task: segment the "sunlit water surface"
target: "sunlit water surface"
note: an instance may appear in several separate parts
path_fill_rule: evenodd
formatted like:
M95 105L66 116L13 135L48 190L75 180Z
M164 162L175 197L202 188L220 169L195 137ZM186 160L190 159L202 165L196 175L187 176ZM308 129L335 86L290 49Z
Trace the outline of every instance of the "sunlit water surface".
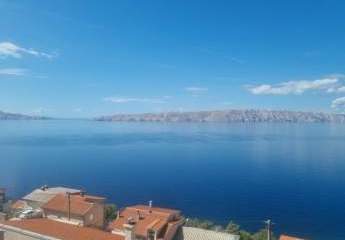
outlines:
M314 239L345 240L345 126L324 124L214 124L112 123L85 121L1 121L0 126L0 185L7 188L11 197L18 198L34 188L45 184L68 186L85 189L90 193L105 196L120 207L131 204L146 203L152 199L155 205L181 209L185 215L206 218L221 224L234 220L252 232L264 226L262 221L270 217L275 223L275 231L279 233L284 232Z

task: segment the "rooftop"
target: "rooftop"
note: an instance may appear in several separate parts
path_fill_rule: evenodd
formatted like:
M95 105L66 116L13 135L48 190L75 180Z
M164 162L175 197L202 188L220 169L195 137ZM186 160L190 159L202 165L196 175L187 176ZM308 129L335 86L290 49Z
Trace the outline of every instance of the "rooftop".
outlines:
M285 235L281 235L279 239L280 240L302 240L304 239L289 236Z
M148 212L146 213L153 212L155 214L169 215L173 215L180 214L180 211L178 210L166 208L152 207L151 207L147 205L135 205L133 206L127 207L127 209L138 211L138 210L142 212Z
M102 231L97 229L85 227L80 227L51 220L43 218L38 219L30 219L15 221L7 221L3 224L4 225L0 224L0 228L2 227L6 229L9 227L14 227L14 230L23 230L38 234L47 236L63 240L124 240L123 236L114 235L108 232Z
M237 235L231 234L202 229L198 228L188 227L183 227L181 228L180 228L175 237L174 240L239 240L241 236Z
M70 208L71 214L83 216L84 215L93 207L95 203L94 202L104 201L106 199L104 198L87 195L71 195L70 198ZM68 202L68 198L66 194L58 194L54 197L48 202L41 207L45 210L51 210L61 212L68 213L68 208L69 204Z
M119 217L110 224L109 227L112 230L123 231L123 225L130 222L134 226L134 230L135 234L141 236L146 237L149 229L159 232L164 229L167 230L169 225L179 224L183 219L180 215L180 211L171 209L158 208L141 205L137 205L128 207L121 211ZM160 234L163 238L166 232L166 231L162 231Z
M80 192L80 190L70 188L60 187L41 187L43 188L35 189L35 190L24 197L23 196L23 200L32 201L43 203L46 203L58 194L63 193L69 192L73 193Z
M12 209L16 209L19 210L24 209L29 207L25 201L22 200L18 200L12 204L11 207Z

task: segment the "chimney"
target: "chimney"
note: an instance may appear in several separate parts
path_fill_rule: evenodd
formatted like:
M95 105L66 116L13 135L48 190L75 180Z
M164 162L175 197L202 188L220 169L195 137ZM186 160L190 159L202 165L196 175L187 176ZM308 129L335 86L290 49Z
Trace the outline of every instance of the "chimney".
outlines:
M137 221L138 223L141 219L141 215L139 210L137 210Z
M134 225L128 223L123 225L125 237L125 240L135 240Z
M153 201L151 199L149 202L149 213L152 213L152 205Z

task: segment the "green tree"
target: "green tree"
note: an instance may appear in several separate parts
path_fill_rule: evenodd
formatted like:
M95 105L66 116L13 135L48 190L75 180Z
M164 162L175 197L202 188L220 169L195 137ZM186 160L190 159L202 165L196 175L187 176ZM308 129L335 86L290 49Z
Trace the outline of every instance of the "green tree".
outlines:
M267 230L265 229L263 229L261 230L253 235L252 234L252 239L255 240L267 240ZM270 239L275 240L276 240L276 239L273 233L272 234L272 238Z
M117 206L114 204L107 204L105 207L105 219L107 222L111 222L112 220L116 219L117 215Z
M230 221L225 230L225 232L232 234L239 234L240 230L240 226L232 221Z
M253 240L251 233L248 232L243 230L240 230L239 234L240 236L240 240Z
M191 218L187 220L185 226L190 227L194 227L199 228L211 230L215 225L214 223L208 220L206 220L195 218Z
M219 232L224 232L223 226L221 225L214 225L211 229L211 230Z

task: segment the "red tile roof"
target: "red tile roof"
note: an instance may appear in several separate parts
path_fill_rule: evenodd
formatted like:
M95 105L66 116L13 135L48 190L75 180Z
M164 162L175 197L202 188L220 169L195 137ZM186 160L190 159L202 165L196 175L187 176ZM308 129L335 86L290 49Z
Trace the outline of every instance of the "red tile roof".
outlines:
M156 214L172 215L173 214L180 214L180 212L181 211L172 209L164 208L152 207L145 205L133 205L135 206L127 207L127 209L133 209L143 211L149 212L150 211L154 212Z
M84 227L80 227L47 219L45 218L41 218L39 219L30 219L15 221L7 221L4 223L5 229L7 225L8 226L13 227L35 233L56 238L63 240L124 240L124 237L107 232L92 228Z
M149 229L151 229L158 232L162 231L160 235L164 238L164 236L169 228L169 224L178 224L184 219L180 215L180 211L176 210L160 208L150 208L149 206L139 205L128 207L120 212L120 216L109 225L109 229L114 230L123 231L123 225L129 222L130 218L133 221L135 234L144 237L146 237Z
M304 239L289 236L285 235L281 235L279 239L280 240L302 240Z
M12 207L10 208L20 210L26 208L28 206L26 202L22 200L18 200L10 206Z
M95 205L94 201L101 201L105 199L103 198L86 195L83 196L79 195L71 195L70 198L70 206L71 214L83 216ZM58 194L54 197L48 202L42 206L42 209L47 210L51 210L59 212L68 213L68 198L66 194Z

